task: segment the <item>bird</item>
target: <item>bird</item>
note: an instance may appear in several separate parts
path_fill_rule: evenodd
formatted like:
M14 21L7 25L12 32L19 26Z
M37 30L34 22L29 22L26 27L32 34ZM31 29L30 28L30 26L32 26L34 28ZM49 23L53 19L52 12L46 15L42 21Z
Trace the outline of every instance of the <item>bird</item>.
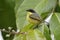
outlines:
M27 9L26 12L27 10L27 18L28 22L29 22L33 24L40 24L42 21L41 17L39 15L35 10L31 9Z

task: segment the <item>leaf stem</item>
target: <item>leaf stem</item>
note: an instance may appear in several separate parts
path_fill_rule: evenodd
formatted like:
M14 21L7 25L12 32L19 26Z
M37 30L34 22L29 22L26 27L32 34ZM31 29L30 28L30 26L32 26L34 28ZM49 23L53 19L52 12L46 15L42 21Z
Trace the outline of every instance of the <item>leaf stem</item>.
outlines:
M58 0L56 0L56 3L54 8L52 9L52 13L54 13L57 5L58 5Z

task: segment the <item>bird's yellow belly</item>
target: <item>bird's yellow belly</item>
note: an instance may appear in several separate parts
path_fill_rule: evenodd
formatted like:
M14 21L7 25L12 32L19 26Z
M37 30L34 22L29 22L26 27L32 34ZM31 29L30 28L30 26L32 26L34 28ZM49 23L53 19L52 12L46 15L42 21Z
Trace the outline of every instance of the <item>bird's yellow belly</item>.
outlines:
M39 22L39 21L29 18L28 21L33 24L38 24Z
M29 22L33 24L38 24L40 22L34 19L30 18L27 16L28 23Z
M27 18L28 22L32 23L33 24L38 24L40 22L37 20L33 19L28 16L33 14L29 12L28 11Z

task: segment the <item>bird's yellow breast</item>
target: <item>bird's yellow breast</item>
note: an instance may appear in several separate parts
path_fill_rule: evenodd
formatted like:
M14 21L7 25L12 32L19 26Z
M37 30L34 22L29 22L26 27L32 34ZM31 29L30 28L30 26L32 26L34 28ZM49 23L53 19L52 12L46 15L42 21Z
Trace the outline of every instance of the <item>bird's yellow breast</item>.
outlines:
M33 14L33 13L29 12L27 14L27 19L30 23L35 24L39 23L39 21L33 19L29 17L29 16ZM33 15L33 16L34 16L35 15Z

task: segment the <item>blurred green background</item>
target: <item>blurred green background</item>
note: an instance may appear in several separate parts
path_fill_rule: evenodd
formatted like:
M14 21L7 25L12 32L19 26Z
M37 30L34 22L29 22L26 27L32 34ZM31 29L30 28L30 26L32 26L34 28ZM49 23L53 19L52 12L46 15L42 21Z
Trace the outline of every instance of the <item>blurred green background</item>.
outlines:
M51 31L51 33L53 33L54 34L55 40L60 40L59 36L60 37L60 31L59 30L60 30L60 0L0 0L0 29L6 29L6 30L9 30L8 27L12 27L12 30L14 29L16 31L18 28L20 30L22 29L22 30L25 30L26 31L26 28L27 28L32 25L28 25L27 26L25 25L27 22L26 22L26 14L27 14L26 10L31 8L31 9L34 9L40 15L43 20L46 19L46 17L48 17L48 15L50 15L53 7L55 10L54 10L54 14L53 14L49 23L50 24L50 31ZM51 40L50 34L49 34L49 28L47 27L47 25L44 24L42 24L42 29L44 31L40 32L41 31L41 28L37 30L35 29L35 30L31 30L30 29L28 31L29 34L27 35L28 37L24 36L24 35L19 35L18 37L17 35L14 37L14 35L11 35L10 37L6 37L6 34L8 34L8 33L2 32L2 35L3 35L4 40L13 40L13 38L14 38L14 40L28 40L26 38L30 39L29 37L32 37L32 39L31 40L37 40L41 38L40 36L43 36L43 38L46 38L46 40ZM21 36L23 36L25 38L21 39ZM24 29L23 27L25 27ZM39 37L38 35L40 35ZM33 39L34 37L35 39ZM33 31L31 32L31 31ZM42 34L42 33L44 33ZM37 39L37 38L39 38ZM57 4L57 5L56 4ZM40 31L39 31L40 30ZM30 31L30 32L29 31ZM30 34L31 33L31 34ZM36 34L35 33L36 33ZM45 39L44 40L45 40Z

